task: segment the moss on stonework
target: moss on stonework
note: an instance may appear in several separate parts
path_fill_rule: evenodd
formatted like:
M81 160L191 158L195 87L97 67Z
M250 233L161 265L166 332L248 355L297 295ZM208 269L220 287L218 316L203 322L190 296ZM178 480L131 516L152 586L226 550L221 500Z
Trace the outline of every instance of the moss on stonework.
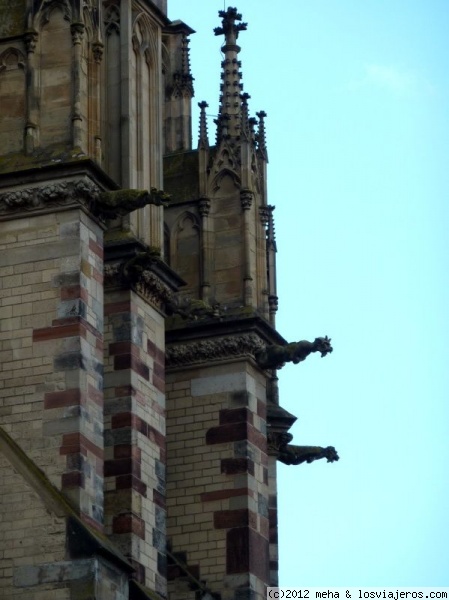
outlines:
M59 144L42 149L40 147L28 155L21 153L11 153L6 155L0 156L0 173L9 173L22 170L36 168L53 165L61 163L70 163L84 160L89 157L78 147L68 147L67 145Z
M25 29L26 0L0 0L0 38L8 37L22 34Z
M112 207L117 207L124 203L131 202L137 199L144 194L149 192L147 190L129 189L119 189L121 190L110 191L102 193L101 196L102 201L106 202Z
M205 320L214 319L217 321L227 321L231 319L242 319L242 321L246 319L258 316L263 318L263 316L258 310L253 307L249 306L227 307L226 309L218 305L216 310L216 314L213 314L213 306L199 299L195 299L184 303L180 300L180 314L176 313L166 317L166 326L167 330L186 329L196 325L201 325Z
M146 254L151 256L160 257L161 255L161 250L159 247L153 246L148 246L146 252Z
M117 228L115 229L111 229L107 231L104 235L104 244L115 242L130 240L135 240L135 235L129 230L125 230Z
M251 306L242 306L231 310L230 312L235 316L252 316L256 314L257 312L255 308Z

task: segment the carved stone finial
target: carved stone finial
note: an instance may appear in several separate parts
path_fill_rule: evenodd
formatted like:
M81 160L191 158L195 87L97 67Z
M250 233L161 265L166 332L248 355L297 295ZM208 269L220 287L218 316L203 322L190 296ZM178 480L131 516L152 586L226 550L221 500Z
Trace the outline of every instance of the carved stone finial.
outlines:
M194 90L193 83L194 79L191 73L190 67L189 46L189 38L184 34L182 38L181 57L181 70L175 71L173 74L173 82L171 95L175 98L184 98L191 99L194 95Z
M238 13L236 8L228 7L227 11L219 11L219 15L222 19L222 27L218 27L214 29L215 36L225 34L226 45L235 45L240 31L243 31L247 29L247 23L236 23L236 21L241 21L242 15Z
M200 110L199 135L198 145L198 149L202 149L207 150L209 147L208 135L207 126L206 109L208 106L207 102L203 101L198 103Z
M292 362L296 364L305 360L312 352L320 352L322 358L333 351L331 344L331 339L327 337L317 337L313 343L305 340L288 344L286 346L274 345L268 346L263 350L259 351L255 356L256 361L262 369L278 369L285 365L286 362Z

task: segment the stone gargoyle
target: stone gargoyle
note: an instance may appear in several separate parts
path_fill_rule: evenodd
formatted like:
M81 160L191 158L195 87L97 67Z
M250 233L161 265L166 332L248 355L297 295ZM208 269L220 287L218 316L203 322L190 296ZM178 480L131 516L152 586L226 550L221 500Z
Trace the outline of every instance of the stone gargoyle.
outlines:
M300 446L288 444L279 449L278 458L279 461L287 465L297 465L305 462L309 463L326 457L328 463L329 462L339 461L339 457L334 447L332 446L325 447L313 446Z
M276 345L267 346L266 348L256 353L255 358L260 367L264 369L278 369L285 365L286 362L292 362L296 364L305 360L309 354L316 352L320 352L322 358L333 351L331 344L331 339L326 336L315 338L314 342L310 342L305 340L288 344L284 346Z
M152 188L149 190L124 189L113 191L103 192L98 195L94 202L94 210L107 219L113 219L124 216L137 209L142 208L150 204L157 206L166 206L171 196L160 189Z

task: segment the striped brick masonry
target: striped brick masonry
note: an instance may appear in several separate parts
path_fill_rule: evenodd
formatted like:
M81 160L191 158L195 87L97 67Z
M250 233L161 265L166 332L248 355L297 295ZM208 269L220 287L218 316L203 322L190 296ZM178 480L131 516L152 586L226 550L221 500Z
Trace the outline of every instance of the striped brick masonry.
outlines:
M193 590L201 591L200 582L211 593L219 593L224 600L249 595L262 598L269 580L268 467L266 432L266 392L264 376L246 360L234 359L226 363L207 367L175 369L168 372L167 395L167 486L168 538L173 554L183 559L184 569L173 563L169 570L170 590L181 600L193 599Z
M112 539L133 564L137 581L166 597L166 561L165 450L165 340L164 317L161 311L164 299L169 292L170 276L165 275L166 283L156 278L164 278L162 272L154 274L151 268L161 269L160 262L156 268L149 259L148 268L143 270L142 278L130 279L127 264L134 264L135 257L142 255L142 247L130 244L112 244L108 249L109 262L105 309L105 444L106 448L105 475L106 527Z
M55 196L65 211L43 214L39 210L17 214L14 206L3 214L4 245L0 260L2 273L12 273L3 279L2 328L7 337L9 331L16 330L14 338L4 342L3 365L6 371L3 392L6 406L10 405L10 414L4 416L7 429L45 471L55 485L64 489L87 521L101 530L103 524L103 426L102 403L103 305L103 230L83 209L83 198L78 199L76 190L88 183L89 179L64 179L53 185ZM50 187L35 187L39 195ZM24 418L24 413L30 414L30 421Z

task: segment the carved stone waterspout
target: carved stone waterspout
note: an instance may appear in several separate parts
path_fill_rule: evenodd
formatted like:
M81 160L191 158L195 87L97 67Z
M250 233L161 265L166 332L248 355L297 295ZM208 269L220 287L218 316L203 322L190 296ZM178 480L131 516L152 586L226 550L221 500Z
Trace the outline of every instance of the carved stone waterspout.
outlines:
M279 461L287 465L297 465L305 462L309 463L326 457L328 463L329 462L339 461L339 457L334 447L332 446L325 447L313 446L300 446L289 444L281 449L278 456Z
M272 432L268 434L268 450L270 454L276 456L277 460L287 465L298 465L302 463L311 463L322 458L326 458L328 462L334 462L339 460L338 454L333 446L324 447L316 446L301 446L290 444L293 438L291 434L287 432L280 432L276 433Z
M106 218L113 219L119 216L124 216L137 209L142 208L150 204L157 206L167 206L170 196L163 191L152 188L149 190L124 189L100 193L98 197L95 201L95 209L99 212Z
M327 337L317 337L313 343L305 340L291 343L285 346L275 345L268 346L263 350L259 351L255 356L257 363L264 369L278 369L285 365L286 362L292 362L296 364L305 360L310 353L315 352L320 352L322 357L333 351L331 344L331 339Z

